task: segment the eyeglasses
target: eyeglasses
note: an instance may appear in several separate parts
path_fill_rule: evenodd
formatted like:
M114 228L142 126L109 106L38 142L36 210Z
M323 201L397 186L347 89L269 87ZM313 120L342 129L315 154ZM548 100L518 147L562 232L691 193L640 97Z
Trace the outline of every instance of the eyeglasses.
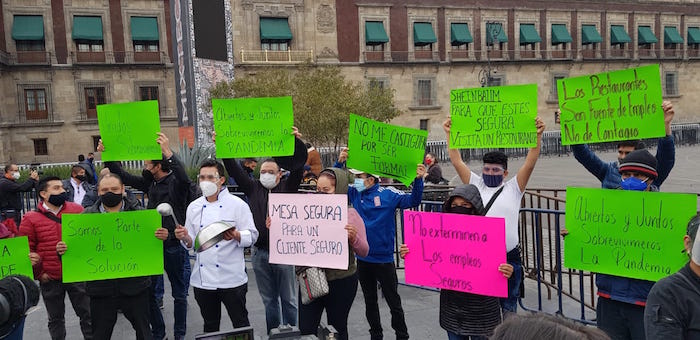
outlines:
M482 169L482 173L493 173L497 174L503 172L504 172L504 168L500 167L494 167L484 166Z
M200 181L206 180L213 181L217 180L221 177L218 175L213 175L209 174L211 175L199 175L199 177L198 177Z

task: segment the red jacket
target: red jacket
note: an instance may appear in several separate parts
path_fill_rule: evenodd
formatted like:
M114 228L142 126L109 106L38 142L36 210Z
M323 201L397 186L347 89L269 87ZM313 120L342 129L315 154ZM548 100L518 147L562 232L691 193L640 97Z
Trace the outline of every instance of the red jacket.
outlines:
M44 213L53 214L45 209L42 202L38 203L37 211L29 211L22 217L18 235L28 237L30 252L36 252L41 256L40 262L33 266L35 278L38 279L45 273L52 279L57 280L62 280L62 266L56 250L56 245L61 239L61 224L47 217ZM72 202L65 202L60 211L57 217L61 218L64 213L81 213L84 207Z

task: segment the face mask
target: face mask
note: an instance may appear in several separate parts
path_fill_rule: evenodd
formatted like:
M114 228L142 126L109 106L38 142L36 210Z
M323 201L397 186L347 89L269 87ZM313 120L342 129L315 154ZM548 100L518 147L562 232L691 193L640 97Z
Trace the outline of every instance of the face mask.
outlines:
M75 176L75 179L81 182L84 182L86 180L86 176L84 175L79 175Z
M639 179L635 177L630 177L626 179L624 179L621 183L621 187L625 190L642 191L646 190L648 186L646 182Z
M218 188L216 184L212 182L208 181L203 181L199 183L200 188L204 197L209 197L215 195L217 192Z
M503 179L503 175L496 175L482 174L485 185L489 187L496 187L500 185L502 183Z
M353 186L358 192L361 192L366 189L366 187L364 183L364 179L360 178L356 178L354 181Z
M51 204L55 206L61 206L64 204L68 197L68 193L67 192L63 192L63 193L55 195L50 195L47 201Z
M107 207L115 207L121 203L122 199L122 194L117 194L110 192L108 192L100 196L100 198L103 205Z
M468 208L463 206L458 206L454 207L451 207L449 212L451 213L460 214L473 215L475 214L475 210L472 206L472 208Z
M695 240L691 251L691 258L694 263L700 265L700 229L697 230L694 240Z
M272 189L273 188L277 185L276 180L276 175L274 174L265 173L260 175L260 181L263 186L268 189Z
M143 169L142 173L142 177L146 180L149 181L153 181L154 179L154 177L150 170L146 169Z
M430 165L432 164L432 160L430 159L425 159L425 163L426 165Z
M21 176L20 172L13 172L12 177L14 178L12 179L18 180Z

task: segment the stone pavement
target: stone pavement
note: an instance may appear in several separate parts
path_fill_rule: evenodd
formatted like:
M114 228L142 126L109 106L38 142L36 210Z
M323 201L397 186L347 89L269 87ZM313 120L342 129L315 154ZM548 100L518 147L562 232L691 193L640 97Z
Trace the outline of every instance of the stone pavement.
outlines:
M439 294L435 291L401 285L399 289L402 300L410 335L414 339L446 339L446 333L438 326ZM543 157L539 160L528 187L539 188L557 188L564 189L569 186L599 187L597 180L575 161L572 155L566 157ZM696 193L700 192L700 178L697 174L700 167L700 147L678 147L676 155L676 164L669 178L662 187L663 192L685 192ZM264 335L265 328L264 311L250 263L247 272L251 274L248 288L247 303L250 321L258 336ZM369 339L368 328L364 315L364 304L360 287L349 317L350 339ZM28 316L25 329L25 339L34 340L50 339L47 330L46 312L42 301L40 301L37 310ZM191 339L202 330L203 322L192 293L189 298L187 339ZM66 324L68 332L68 339L81 339L78 320L66 299ZM129 323L123 316L119 316L112 339L133 339L134 334ZM536 309L538 305L536 280L526 279L526 297L522 303L528 307ZM168 328L168 337L172 340L172 298L168 299L169 284L166 278L166 294L164 314ZM381 300L380 309L386 338L393 338L393 332L390 325L390 314L385 302ZM564 300L564 315L578 317L580 306L571 300ZM544 289L543 310L553 313L557 308L556 294L553 290L553 300L547 300ZM448 160L442 160L444 178L454 178L455 173ZM231 329L231 324L224 309L222 313L222 330ZM510 160L509 168L516 172L524 158ZM602 160L611 161L616 159L616 153L599 153ZM481 164L477 161L469 164L479 173ZM596 314L588 309L586 315L589 320ZM403 281L403 270L398 270L399 280Z

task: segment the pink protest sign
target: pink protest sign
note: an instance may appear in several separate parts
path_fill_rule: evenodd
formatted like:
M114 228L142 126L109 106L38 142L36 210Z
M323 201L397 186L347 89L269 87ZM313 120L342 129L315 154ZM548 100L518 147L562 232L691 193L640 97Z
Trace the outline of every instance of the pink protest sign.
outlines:
M269 263L340 269L348 269L349 248L347 231L343 228L347 225L348 204L346 195L308 194L269 194L268 214L272 220L269 230Z
M410 251L405 258L405 275L406 283L472 293L482 295L501 297L507 297L507 280L498 270L499 265L506 262L505 231L505 223L503 218L497 218L456 214L420 212L404 210L404 239Z

